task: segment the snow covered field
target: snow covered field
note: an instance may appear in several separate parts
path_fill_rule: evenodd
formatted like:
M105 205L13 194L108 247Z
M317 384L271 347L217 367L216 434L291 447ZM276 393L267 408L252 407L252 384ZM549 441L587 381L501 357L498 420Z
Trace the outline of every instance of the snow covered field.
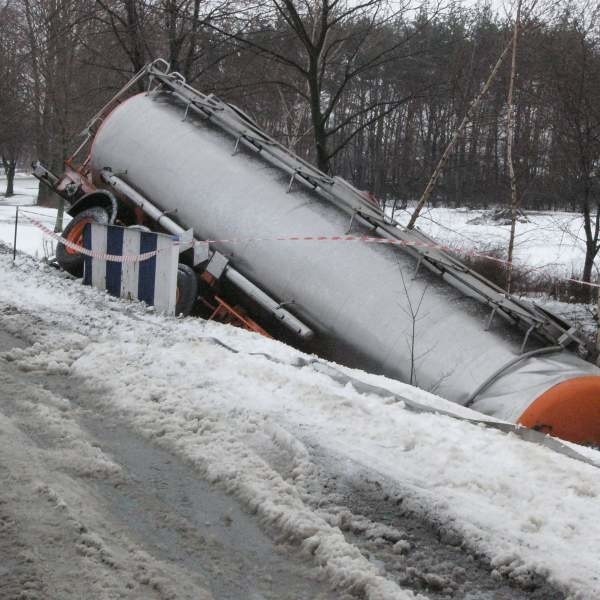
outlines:
M11 203L12 204L34 204L37 197L39 183L37 179L28 173L18 172L15 177L14 186L14 196L8 199L3 198L6 187L6 177L0 173L0 199Z
M412 598L414 590L430 598L574 598L591 600L600 596L600 480L598 468L511 435L444 415L411 410L411 401L456 412L457 406L401 383L316 361L280 343L226 326L193 319L165 319L134 303L125 303L84 287L44 265L22 256L13 267L7 253L0 257L0 328L31 345L6 351L0 362L30 377L55 378L77 383L76 400L55 399L51 422L54 428L67 427L82 409L91 412L108 422L112 419L192 465L203 478L232 495L270 531L296 548L331 585L371 599ZM419 537L398 526L394 518L404 513L432 524L442 544L471 560L458 567L450 561L434 560L419 544ZM356 499L369 496L366 506L389 505L388 518L358 508ZM388 394L371 392L361 381L389 390ZM477 589L478 581L496 581L497 588ZM600 453L585 449L586 456L600 466ZM35 407L36 398L22 398Z
M583 268L585 252L585 235L581 214L561 212L526 212L527 222L517 223L515 243L515 264L526 269L533 269L558 277L579 277ZM506 254L510 230L510 226L496 223L488 219L490 211L445 208L441 207L425 209L417 221L417 227L442 244L463 252L475 251L484 253L491 250L501 250ZM408 211L398 211L395 218L400 222L406 224L411 216Z

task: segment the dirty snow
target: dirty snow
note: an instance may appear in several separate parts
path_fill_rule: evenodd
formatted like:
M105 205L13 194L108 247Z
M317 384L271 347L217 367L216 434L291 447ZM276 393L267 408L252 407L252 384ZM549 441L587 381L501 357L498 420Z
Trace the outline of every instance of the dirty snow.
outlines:
M389 579L381 565L369 559L342 534L343 514L321 513L314 480L318 475L314 452L328 456L334 471L341 459L371 473L385 495L388 486L401 487L406 503L464 545L465 550L485 556L498 575L525 582L534 575L547 580L573 598L590 599L600 597L600 481L598 469L510 435L438 414L418 414L407 409L402 399L360 392L316 369L301 353L278 342L226 326L194 319L162 318L138 304L129 304L89 289L29 258L19 257L14 267L4 253L0 258L0 328L36 343L4 354L4 358L28 372L60 373L83 380L106 393L94 410L110 412L143 435L190 461L210 481L223 487L256 513L261 520L304 550L335 585L363 593L366 598L410 598L413 594ZM398 395L447 410L450 404L410 386L376 377L376 384L394 391ZM374 384L373 376L346 369L355 378ZM587 456L600 463L600 453L586 449ZM396 549L399 557L410 549L401 543ZM285 454L287 468L277 467Z
M438 525L445 535L456 536L467 550L486 556L498 575L524 582L533 575L546 579L573 598L589 599L600 596L600 521L598 469L514 437L437 414L417 414L408 410L398 396L470 418L478 414L396 381L335 366L363 382L390 390L390 397L360 392L310 365L299 352L285 345L222 325L190 319L165 319L137 304L127 304L76 284L68 278L22 256L12 266L7 255L0 255L0 328L35 343L26 349L15 349L4 356L22 370L79 377L106 391L100 411L110 411L148 438L189 460L212 482L221 485L288 539L300 545L337 587L362 590L367 598L409 598L413 595L388 579L381 565L368 560L342 533L348 517L360 529L357 517L319 511L312 480L318 475L312 453L317 449L336 460L341 457L381 478L381 485L401 486L408 506ZM561 277L578 273L583 259L580 216L563 213L536 213L518 227L517 260ZM482 212L430 208L419 221L419 227L442 243L468 251L504 246L507 238L507 226L468 222ZM12 246L15 207L18 203L46 225L53 226L56 211L33 206L37 182L24 176L17 181L17 197L0 203L0 239ZM112 473L119 468L84 443L79 442L46 459L51 466L68 459L74 471L85 474L89 468ZM39 257L50 252L39 229L22 219L17 242L18 250ZM395 539L393 551L401 556L410 550L404 539ZM38 406L40 420L52 427L53 417ZM585 455L600 465L600 452L584 449ZM282 471L276 464L283 453L290 467Z
M74 408L67 400L12 376L4 369L0 369L0 438L2 450L0 464L0 596L7 600L19 599L38 600L77 598L108 600L119 598L167 600L175 597L192 600L209 600L213 597L197 579L169 564L155 559L146 553L131 539L107 520L102 504L86 483L89 479L121 481L121 467L89 441L88 436L70 416Z

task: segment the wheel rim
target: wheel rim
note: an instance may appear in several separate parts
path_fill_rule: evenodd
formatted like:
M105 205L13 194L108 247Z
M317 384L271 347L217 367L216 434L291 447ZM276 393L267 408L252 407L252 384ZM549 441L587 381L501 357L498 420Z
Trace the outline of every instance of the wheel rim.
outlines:
M90 219L82 219L81 221L77 222L69 232L66 239L70 242L79 246L83 246L83 241L85 226L93 221ZM65 245L65 249L67 254L74 255L79 254L79 251L70 247Z

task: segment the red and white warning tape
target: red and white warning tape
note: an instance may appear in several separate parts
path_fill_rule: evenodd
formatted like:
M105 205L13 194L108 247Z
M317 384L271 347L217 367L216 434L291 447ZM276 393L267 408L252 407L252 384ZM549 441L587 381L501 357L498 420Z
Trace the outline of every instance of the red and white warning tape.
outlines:
M566 281L575 283L594 288L600 288L600 284L588 282L573 278L562 278L562 281Z
M295 241L344 242L359 242L369 244L391 245L409 247L436 249L456 253L456 248L437 244L422 242L367 236L356 236L349 235L345 236L286 236L267 238L238 238L214 240L197 241L196 244L215 244L219 243L238 244L253 242ZM467 255L476 256L504 264L508 264L508 262L500 258L475 251L463 251L460 253Z
M213 244L220 243L237 244L255 242L292 241L355 242L422 248L441 250L449 253L485 259L508 267L515 264L507 260L498 257L473 250L461 249L446 245L414 241L409 241L369 236L356 236L348 235L346 236L288 236L268 238L239 238L194 242L198 244ZM600 288L600 284L588 282L579 279L562 277L557 280L575 283L594 288ZM529 272L544 271L545 265L527 270Z
M169 248L158 249L137 255L117 255L98 252L90 250L65 238L53 231L37 220L27 215L23 210L18 213L23 216L47 235L51 237L65 246L83 255L109 262L126 263L133 263L142 262L151 259L161 252Z
M370 236L358 236L347 235L343 236L283 236L268 238L237 238L214 240L194 241L194 245L217 244L243 244L253 242L313 241L324 242L354 242L435 249L453 253L457 252L456 248L448 246L423 242L416 242ZM39 221L27 215L25 211L19 211L23 216L46 234L68 247L86 256L111 262L130 263L141 262L152 258L168 248L160 249L136 255L115 255L92 251L70 241L51 230ZM511 262L498 257L472 250L461 250L460 254L489 260L509 267ZM600 284L587 282L574 278L561 278L560 280L600 289ZM174 246L186 243L174 241ZM543 270L543 266L532 270Z

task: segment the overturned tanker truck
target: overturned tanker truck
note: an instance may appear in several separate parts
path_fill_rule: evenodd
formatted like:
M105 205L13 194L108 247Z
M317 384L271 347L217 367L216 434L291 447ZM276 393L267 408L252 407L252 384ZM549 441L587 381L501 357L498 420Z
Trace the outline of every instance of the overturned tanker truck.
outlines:
M481 412L583 444L600 444L600 370L580 357L585 348L571 324L536 305L511 296L438 246L421 232L402 228L364 194L343 180L321 172L272 139L238 108L194 90L160 58L143 69L90 122L83 141L58 177L38 162L34 173L68 201L72 218L63 235L72 242L80 241L85 224L94 221L166 232L184 239L186 232L199 241L181 254L178 282L179 310L212 316L284 339L340 363L371 370L413 384ZM75 275L81 274L83 257L60 243L56 251L59 264ZM363 240L340 243L328 240L349 236ZM147 92L133 94L143 80Z

